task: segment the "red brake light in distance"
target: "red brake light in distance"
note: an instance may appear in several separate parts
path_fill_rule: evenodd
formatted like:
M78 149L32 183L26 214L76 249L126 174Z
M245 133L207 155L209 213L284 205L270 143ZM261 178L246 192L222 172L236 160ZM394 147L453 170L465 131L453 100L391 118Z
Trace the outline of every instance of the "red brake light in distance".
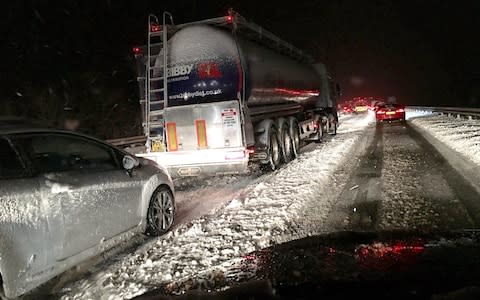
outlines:
M151 32L159 32L160 30L160 25L153 23L152 23L150 28Z
M226 18L227 23L232 23L233 21L233 16L229 15L228 15L224 18Z
M141 54L141 48L139 47L133 47L133 49L132 49L134 54L136 55Z
M397 114L398 113L400 113L404 112L404 109L400 108L401 109L396 109Z

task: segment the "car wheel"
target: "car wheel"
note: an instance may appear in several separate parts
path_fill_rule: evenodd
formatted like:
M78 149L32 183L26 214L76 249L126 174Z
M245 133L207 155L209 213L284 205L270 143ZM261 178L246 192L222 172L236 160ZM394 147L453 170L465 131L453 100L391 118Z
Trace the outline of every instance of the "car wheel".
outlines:
M147 214L147 235L151 235L156 236L161 235L167 232L171 227L173 223L175 211L175 207L174 198L172 193L168 187L164 186L161 186L156 189L151 198Z

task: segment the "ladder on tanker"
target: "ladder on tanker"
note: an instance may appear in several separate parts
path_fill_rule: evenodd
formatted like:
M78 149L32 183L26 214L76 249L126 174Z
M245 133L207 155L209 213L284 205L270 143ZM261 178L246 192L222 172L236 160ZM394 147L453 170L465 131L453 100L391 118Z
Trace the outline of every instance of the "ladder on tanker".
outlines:
M169 12L164 12L162 25L160 25L158 18L154 15L149 15L148 26L147 58L146 63L145 94L145 122L144 127L147 138L147 148L149 152L161 152L166 151L165 110L168 106L168 86L167 82L168 72L168 26L165 21L169 16L170 22L173 26L172 16Z

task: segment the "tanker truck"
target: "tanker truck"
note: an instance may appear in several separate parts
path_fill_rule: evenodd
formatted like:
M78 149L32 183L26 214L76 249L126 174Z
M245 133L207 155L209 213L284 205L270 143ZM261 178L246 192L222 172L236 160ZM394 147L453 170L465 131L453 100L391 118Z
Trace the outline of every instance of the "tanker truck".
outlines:
M147 45L133 48L136 59L144 133L146 137L146 150L136 155L153 160L167 168L173 177L243 173L247 171L249 163L259 164L264 168L274 170L298 156L301 146L312 141L321 141L325 134L336 134L338 119L336 108L339 89L323 64L317 63L307 54L230 9L226 16L182 24L173 24L173 16L165 11L161 20L154 15L149 15Z

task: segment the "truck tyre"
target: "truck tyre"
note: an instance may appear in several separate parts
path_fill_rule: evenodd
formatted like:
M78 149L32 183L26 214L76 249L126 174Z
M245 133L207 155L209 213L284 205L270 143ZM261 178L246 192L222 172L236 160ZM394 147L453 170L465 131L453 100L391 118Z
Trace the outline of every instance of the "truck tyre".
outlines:
M293 156L292 151L293 153L292 146L292 141L290 136L289 127L286 119L282 118L278 120L279 135L278 135L281 148L281 157L283 162L287 163L291 161Z
M315 142L317 143L321 143L323 139L324 129L323 127L322 118L320 117L317 122L318 126L318 131L316 135Z
M328 121L330 125L329 128L329 134L332 135L336 135L337 133L337 122L333 114L330 114L328 117Z
M269 141L268 158L268 162L265 166L271 171L278 169L281 164L281 149L276 128L272 125L269 131Z
M298 123L295 117L290 117L288 121L289 125L289 131L291 140L292 148L292 158L297 158L299 154L300 144L300 139Z

